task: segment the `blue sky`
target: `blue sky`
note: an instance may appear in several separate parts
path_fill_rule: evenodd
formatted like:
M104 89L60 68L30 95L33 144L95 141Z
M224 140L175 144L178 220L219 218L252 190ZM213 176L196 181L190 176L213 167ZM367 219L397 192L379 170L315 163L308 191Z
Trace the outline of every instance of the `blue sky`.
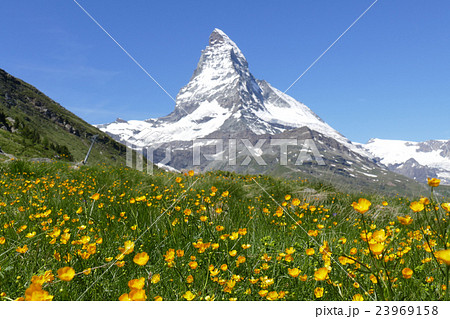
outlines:
M431 139L450 139L450 112L450 2L443 0L381 0L287 93L307 105L323 119L353 141L365 142L372 137L421 141ZM374 0L258 1L218 1L78 0L151 74L173 97L188 82L213 29L220 28L241 48L255 77L267 81L283 92ZM125 55L82 11L72 0L20 1L2 1L0 25L0 68L30 83L74 113L93 124L112 122L118 117L126 119L144 119L166 115L174 109L174 102Z

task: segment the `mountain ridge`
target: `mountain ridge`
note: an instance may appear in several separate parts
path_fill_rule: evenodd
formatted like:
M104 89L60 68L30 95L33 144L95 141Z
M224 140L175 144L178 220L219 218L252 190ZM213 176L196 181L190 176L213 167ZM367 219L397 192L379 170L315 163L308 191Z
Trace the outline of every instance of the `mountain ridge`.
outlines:
M450 185L450 140L430 140L422 142L418 142L398 140L389 140L374 138L362 146L374 156L381 164L386 165L390 170L404 175L420 182L425 183L428 178L437 178L441 179L442 184Z
M61 159L78 162L84 160L93 136L97 135L97 140L89 160L91 162L104 163L115 163L124 162L126 147L118 143L107 135L66 109L33 86L0 69L0 147L3 152L17 158Z

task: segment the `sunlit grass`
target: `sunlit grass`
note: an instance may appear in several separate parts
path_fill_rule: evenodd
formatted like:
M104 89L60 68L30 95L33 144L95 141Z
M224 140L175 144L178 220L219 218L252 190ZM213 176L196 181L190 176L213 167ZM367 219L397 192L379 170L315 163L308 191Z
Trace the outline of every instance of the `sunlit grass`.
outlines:
M41 164L13 161L0 167L0 295L3 300L442 300L447 299L449 252L449 204L439 202L433 191L440 183L430 179L430 193L426 197L410 200L398 197L384 198L379 196L343 194L317 184L313 185L304 180L289 181L262 176L244 176L226 172L207 173L203 175L163 173L150 176L128 168L96 166L75 170L62 163Z

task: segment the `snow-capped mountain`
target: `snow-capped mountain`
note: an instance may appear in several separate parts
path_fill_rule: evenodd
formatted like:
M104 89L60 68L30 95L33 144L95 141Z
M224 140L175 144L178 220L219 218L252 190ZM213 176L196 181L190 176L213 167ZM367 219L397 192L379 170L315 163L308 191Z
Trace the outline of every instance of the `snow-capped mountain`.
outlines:
M426 182L427 178L431 177L439 178L443 184L450 184L450 140L432 140L424 142L415 142L396 140L371 139L367 144L362 146L383 164L393 171L409 177L421 182Z
M295 128L306 127L338 141L353 151L369 156L363 149L355 145L326 123L305 105L286 94L278 90L265 81L255 79L250 72L246 58L234 42L222 30L214 29L209 38L209 45L203 50L196 69L187 85L180 90L176 98L175 110L167 116L161 118L142 121L133 120L127 121L119 119L113 123L97 126L102 130L108 133L119 141L145 147L160 143L175 141L190 141L207 136L214 132L231 133L245 131L250 131L258 135L267 134L271 135Z
M291 177L304 176L317 177L335 184L346 185L351 189L366 188L396 192L403 187L414 184L401 175L391 172L382 164L376 162L370 152L360 144L353 143L326 123L307 106L272 86L264 80L257 80L250 72L246 58L236 44L222 30L214 29L209 38L209 44L202 52L197 66L188 84L181 89L177 95L174 111L167 116L143 121L119 119L112 123L97 126L118 141L130 145L139 150L143 148L148 158L154 163L163 167L170 167L180 170L193 168L197 170L224 170L255 174L265 173ZM195 162L194 156L201 147L201 159L209 158L211 161ZM214 139L223 141L223 145L219 144L204 139ZM289 141L287 145L281 146L279 141ZM410 194L423 186L414 189L409 188ZM310 148L312 140L314 148Z

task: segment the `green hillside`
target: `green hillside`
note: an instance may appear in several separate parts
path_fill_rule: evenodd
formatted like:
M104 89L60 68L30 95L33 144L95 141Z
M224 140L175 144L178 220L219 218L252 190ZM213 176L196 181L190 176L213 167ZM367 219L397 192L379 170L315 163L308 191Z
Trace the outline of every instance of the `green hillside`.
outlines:
M3 152L18 158L41 158L58 159L79 162L83 160L89 148L93 136L98 135L97 142L93 148L89 163L120 163L125 162L125 154L126 148L112 139L106 134L84 121L32 86L0 69L0 147Z

